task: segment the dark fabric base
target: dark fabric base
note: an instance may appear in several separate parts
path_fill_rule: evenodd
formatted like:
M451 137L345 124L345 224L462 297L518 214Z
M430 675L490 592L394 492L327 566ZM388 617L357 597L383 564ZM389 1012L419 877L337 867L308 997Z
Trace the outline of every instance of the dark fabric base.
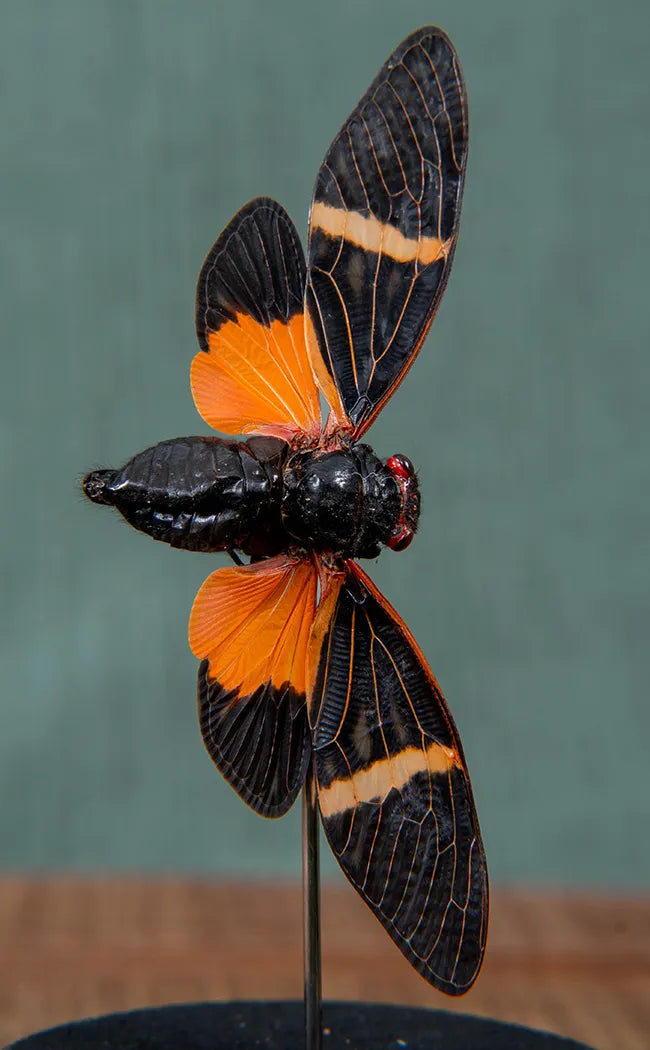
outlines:
M140 1010L71 1023L30 1036L11 1044L11 1050L304 1050L303 1003L294 1001L187 1004ZM323 1009L323 1050L508 1050L589 1050L585 1045L572 1040L517 1026L465 1015L388 1005L353 1003L325 1003Z

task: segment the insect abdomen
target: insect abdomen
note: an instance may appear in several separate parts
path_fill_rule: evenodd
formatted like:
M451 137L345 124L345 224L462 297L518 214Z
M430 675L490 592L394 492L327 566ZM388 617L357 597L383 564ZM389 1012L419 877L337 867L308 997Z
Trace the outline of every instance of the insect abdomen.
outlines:
M197 551L212 552L235 548L254 555L271 555L281 550L285 536L280 520L281 470L287 446L283 441L273 438L251 438L248 443L230 442L217 438L186 437L164 441L136 455L120 469L94 471L83 482L84 493L94 502L113 505L132 526L174 547Z

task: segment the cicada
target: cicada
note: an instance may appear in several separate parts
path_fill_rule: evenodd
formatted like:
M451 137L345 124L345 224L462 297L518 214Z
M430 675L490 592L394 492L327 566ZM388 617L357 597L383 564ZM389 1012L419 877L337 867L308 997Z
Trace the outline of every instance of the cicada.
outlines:
M428 26L410 35L388 58L330 146L315 182L306 261L296 229L284 208L269 198L257 198L238 211L211 249L199 274L195 322L200 349L191 365L191 386L197 410L211 428L244 440L196 436L164 441L134 457L120 469L93 471L84 481L85 493L93 502L115 506L132 526L175 547L204 552L230 551L238 564L213 571L197 594L190 617L189 644L199 660L198 701L201 732L211 759L244 801L262 816L279 817L292 807L313 761L324 831L344 873L415 968L434 986L454 996L468 990L479 972L486 940L488 888L485 857L461 741L440 688L408 628L355 559L376 557L384 545L399 552L412 541L421 509L417 476L410 459L398 453L382 461L362 438L404 377L424 341L449 278L458 232L468 141L466 93L457 55L445 32ZM329 408L321 417L321 394Z

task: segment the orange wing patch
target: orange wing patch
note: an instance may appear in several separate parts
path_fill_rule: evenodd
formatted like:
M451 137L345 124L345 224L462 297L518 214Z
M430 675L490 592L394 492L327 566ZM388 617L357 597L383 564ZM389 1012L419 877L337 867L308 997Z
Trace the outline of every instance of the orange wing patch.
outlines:
M262 683L270 682L276 690L288 682L298 694L305 694L307 646L316 608L317 571L312 561L281 556L241 567L219 569L209 576L198 592L190 615L189 642L195 657L209 660L209 679L219 682L224 691L236 691L240 697L252 694Z
M197 410L210 426L227 434L262 433L289 440L297 430L304 432L312 439L318 438L321 426L318 393L311 371L305 341L303 313L297 313L287 321L276 319L267 327L246 314L238 314L234 320L221 325L218 330L207 334L209 353L198 352L191 365L191 387Z

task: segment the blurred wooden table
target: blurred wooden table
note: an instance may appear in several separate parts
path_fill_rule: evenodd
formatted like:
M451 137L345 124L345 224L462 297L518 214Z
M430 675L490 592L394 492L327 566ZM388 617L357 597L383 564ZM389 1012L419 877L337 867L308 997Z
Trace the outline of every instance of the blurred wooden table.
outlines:
M302 989L300 888L290 885L178 879L6 877L0 880L0 1046L19 1036L73 1018L167 1002L218 999L301 998ZM460 1000L451 1000L433 990L407 965L376 921L346 885L324 888L323 918L324 997L395 1002L481 1014L549 1030L583 1040L599 1050L647 1050L650 1046L650 898L505 891L493 893L489 947L484 968L475 988Z

